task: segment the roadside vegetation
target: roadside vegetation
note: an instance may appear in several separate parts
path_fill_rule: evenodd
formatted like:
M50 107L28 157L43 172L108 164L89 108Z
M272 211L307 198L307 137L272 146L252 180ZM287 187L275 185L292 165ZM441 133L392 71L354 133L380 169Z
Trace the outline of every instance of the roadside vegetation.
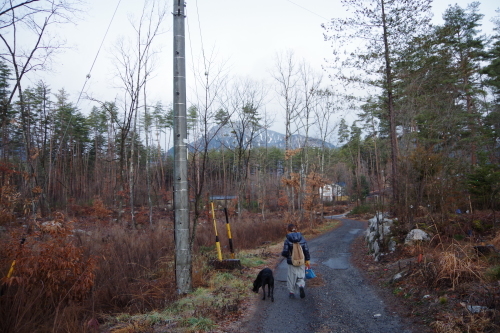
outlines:
M106 219L101 218L105 208L97 201L94 206L73 208L78 212L85 210L85 216L67 216L58 212L54 220L36 220L27 225L10 226L2 232L0 239L0 271L8 272L15 258L15 265L11 277L2 279L2 294L0 298L0 332L149 332L155 327L172 332L192 332L211 331L224 322L236 320L242 309L243 302L254 296L251 292L252 283L258 271L267 265L273 265L279 257L287 223L297 217L272 215L264 223L258 214L247 214L231 226L236 249L235 257L241 261L241 269L229 270L217 270L209 264L217 258L213 220L201 220L194 244L192 275L194 291L187 295L178 295L175 282L173 228L172 218L163 212L155 215L156 225L151 229L147 224L136 230L113 224L111 211ZM318 219L310 223L306 223L300 228L307 234L313 235L332 228L336 223L331 220ZM224 260L230 256L224 219L218 218L218 226Z
M427 331L440 333L457 332L498 332L500 328L500 223L500 212L492 210L486 211L480 210L463 214L453 213L446 214L444 220L442 215L422 212L414 216L415 226L427 232L431 237L430 241L404 245L406 234L397 221L393 227L394 231L392 236L398 243L394 252L386 251L376 263L373 256L366 248L362 240L358 240L357 246L365 248L361 257L356 260L358 265L370 280L384 290L384 295L398 299L386 302L390 304L396 302L394 307L399 314L410 319ZM375 215L375 206L371 212L360 214L349 214L353 218L369 219Z

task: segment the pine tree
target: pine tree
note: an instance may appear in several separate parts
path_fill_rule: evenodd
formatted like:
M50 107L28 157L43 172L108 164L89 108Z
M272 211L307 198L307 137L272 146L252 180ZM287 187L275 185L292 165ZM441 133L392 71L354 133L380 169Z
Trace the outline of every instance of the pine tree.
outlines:
M391 158L393 202L398 203L398 160L399 150L396 129L398 125L397 120L397 111L395 107L394 87L396 79L393 67L405 46L407 41L423 32L428 26L430 18L430 8L431 0L345 0L341 2L352 14L348 19L332 19L330 23L324 26L327 31L325 38L333 42L334 51L333 70L332 77L361 86L365 91L367 86L372 87L381 95L381 99L384 104L384 115L388 122L391 147ZM338 45L354 45L358 40L361 44L356 49L346 52ZM343 56L341 49L346 53Z
M2 160L6 160L10 154L9 143L10 145L10 130L11 126L9 126L11 120L14 114L9 101L9 96L10 94L8 81L10 77L10 70L4 62L0 60L0 119L1 133L0 137L1 149L0 147Z
M498 153L498 143L500 140L500 15L497 15L494 21L496 25L495 30L496 34L493 37L493 42L486 54L485 57L489 63L480 70L481 74L486 74L486 78L483 83L490 88L492 93L493 98L488 108L487 113L484 119L484 126L482 128L487 139L487 145L490 149L490 161L493 163L500 164L500 157ZM496 12L500 14L500 8Z
M443 26L437 29L437 33L440 43L440 47L451 56L451 69L455 76L454 89L456 96L455 104L461 109L462 117L465 123L460 132L465 139L461 141L462 145L461 149L467 152L470 156L470 161L472 165L477 164L477 148L480 143L479 132L477 124L481 124L478 97L483 94L480 84L479 74L480 62L484 54L484 37L479 35L480 31L478 28L483 15L478 13L479 2L473 2L464 9L456 5L448 7L443 16L445 22Z

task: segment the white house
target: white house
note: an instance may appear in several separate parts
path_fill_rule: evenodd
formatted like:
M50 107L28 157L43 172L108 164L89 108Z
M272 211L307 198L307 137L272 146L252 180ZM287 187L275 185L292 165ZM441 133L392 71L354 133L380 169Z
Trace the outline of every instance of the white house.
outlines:
M344 194L344 188L341 186L337 184L328 184L324 186L319 188L319 192L320 196L322 196L323 201L328 202L330 202L335 200L340 197Z

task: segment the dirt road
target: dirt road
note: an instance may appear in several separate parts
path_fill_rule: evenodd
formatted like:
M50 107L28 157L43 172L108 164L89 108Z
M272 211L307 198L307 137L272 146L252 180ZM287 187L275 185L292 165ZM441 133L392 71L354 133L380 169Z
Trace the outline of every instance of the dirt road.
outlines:
M351 244L355 238L361 236L364 229L363 222L341 218L342 225L328 233L308 241L311 255L311 265L318 277L307 281L306 290L306 298L289 299L286 284L286 261L282 261L274 271L275 280L275 299L274 303L259 300L256 311L250 320L242 324L237 331L250 333L259 332L267 333L276 332L298 332L302 333L311 332L320 333L324 332L375 333L409 333L413 331L405 327L403 323L397 315L388 311L384 303L364 280L359 271L351 265L349 249Z

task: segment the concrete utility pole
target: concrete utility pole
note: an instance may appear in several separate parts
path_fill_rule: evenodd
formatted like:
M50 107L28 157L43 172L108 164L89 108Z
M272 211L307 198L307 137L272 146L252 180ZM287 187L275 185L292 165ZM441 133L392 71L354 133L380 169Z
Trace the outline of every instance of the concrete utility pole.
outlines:
M189 240L190 233L189 218L188 180L187 163L187 132L186 109L186 81L185 58L185 36L184 9L185 5L183 0L174 0L173 12L174 54L174 63L173 74L174 82L173 87L174 135L174 201L175 223L175 256L176 278L177 289L179 294L184 294L192 291L192 284L191 271L192 261Z

